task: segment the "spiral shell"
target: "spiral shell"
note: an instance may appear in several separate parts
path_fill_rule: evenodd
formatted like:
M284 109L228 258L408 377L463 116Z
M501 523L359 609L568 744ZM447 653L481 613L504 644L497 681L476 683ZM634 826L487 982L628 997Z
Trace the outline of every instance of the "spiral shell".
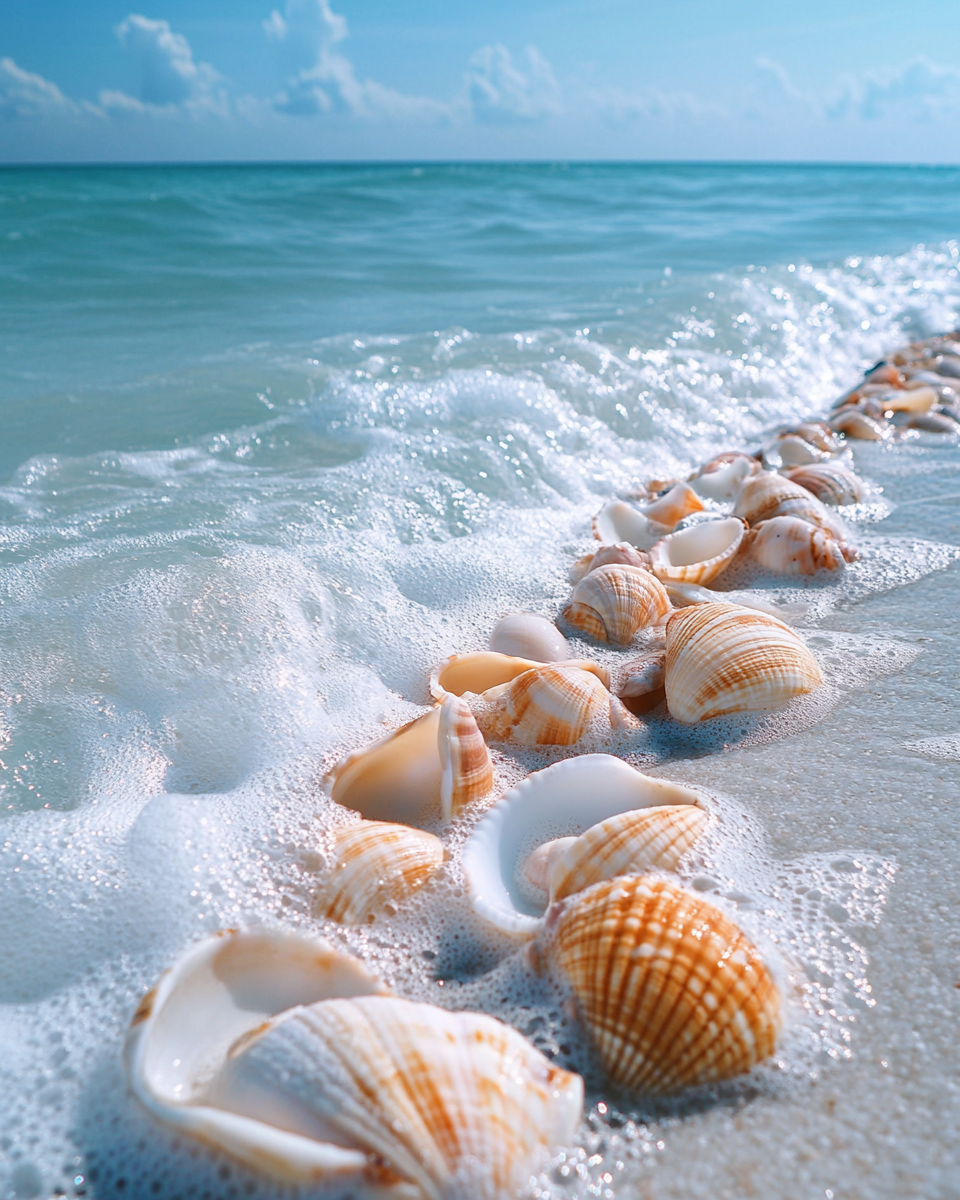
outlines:
M833 430L853 439L875 441L883 440L887 435L887 430L884 424L854 407L845 407L838 412L827 422Z
M358 824L340 828L334 835L334 872L324 888L316 908L317 914L341 924L356 925L369 922L388 905L397 907L416 892L438 869L444 858L443 844L434 835L407 826L381 822L363 821Z
M781 1025L781 1003L778 988L755 947L722 912L704 900L667 881L650 877L623 876L599 883L565 902L544 934L546 962L570 986L582 1021L612 1082L631 1092L670 1093L686 1087L716 1083L743 1074L773 1053Z
M531 670L509 683L484 694L478 706L478 722L486 734L497 740L512 740L522 745L572 745L579 741L592 721L602 716L610 719L612 698L607 688L597 675L580 667L550 665Z
M816 496L822 503L838 506L859 503L862 498L862 488L861 481L855 473L835 462L793 468L785 472L786 477Z
M492 651L539 662L567 661L570 657L569 645L554 624L543 617L530 613L516 613L502 618L490 634L490 646Z
M706 584L713 580L733 562L740 548L744 533L744 522L735 516L725 519L705 522L669 535L656 544L651 551L651 567L654 574L664 583L688 583Z
M443 820L448 820L464 806L486 794L492 787L493 777L490 756L471 710L464 699L448 694L441 705L384 738L345 757L329 775L333 800L371 820L396 819L411 825L428 817L431 809L439 806Z
M624 501L616 500L607 503L592 519L592 530L594 538L605 544L612 544L626 542L641 550L647 550L661 537L668 533L672 527L647 518L645 514Z
M820 570L841 570L847 561L854 561L859 553L845 542L834 538L829 533L795 517L781 516L762 522L748 532L747 543L751 558L766 570L787 575L811 575Z
M686 483L678 482L665 494L652 503L645 505L642 510L648 521L656 522L671 529L683 518L694 512L700 511L705 508L695 490Z
M717 501L729 501L734 499L739 492L745 480L759 469L759 465L755 460L743 455L734 455L730 460L717 465L711 464L700 473L689 481L691 487L701 496Z
M564 619L577 628L600 641L627 646L640 629L655 623L669 611L670 603L663 586L655 576L645 569L631 566L611 565L596 568L585 575L575 587L569 604L563 613Z
M824 683L817 662L796 633L780 620L763 612L723 603L704 603L680 609L673 614L667 623L665 686L669 713L683 723L693 723L734 712L759 711L780 707L795 695L813 691Z
M832 516L820 501L803 487L787 478L774 472L765 472L748 480L741 492L734 509L734 515L742 518L752 527L763 521L779 516L794 516L826 530L839 537L843 531L836 518Z

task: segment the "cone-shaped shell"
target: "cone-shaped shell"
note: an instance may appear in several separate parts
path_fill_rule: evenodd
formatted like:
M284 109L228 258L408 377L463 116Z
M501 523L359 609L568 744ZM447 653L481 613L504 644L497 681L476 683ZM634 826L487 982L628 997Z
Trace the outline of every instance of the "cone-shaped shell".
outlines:
M795 516L839 536L842 531L837 519L831 515L820 501L803 487L787 478L774 472L765 472L748 480L740 494L734 509L734 515L741 517L752 527L763 521L779 516Z
M598 675L577 666L550 665L531 670L508 684L492 689L479 698L478 721L485 733L496 740L512 740L522 745L572 745L579 741L593 720L605 715L609 719L612 696Z
M714 579L732 563L740 548L744 533L744 523L740 518L732 517L720 520L707 521L669 535L656 544L651 552L651 565L654 573L663 583L681 583L686 582L705 585Z
M852 439L876 441L883 440L887 435L887 429L885 425L873 418L853 407L848 407L840 410L829 422L830 428Z
M702 899L663 879L628 876L602 882L559 905L545 954L552 968L571 988L582 1021L611 1080L630 1092L671 1093L686 1087L717 1083L747 1072L773 1053L781 1024L781 1003L778 988L755 947L721 911Z
M643 506L643 512L649 521L653 521L672 529L680 520L694 512L701 511L704 507L700 498L692 487L684 482L677 482L667 493L651 503Z
M670 602L662 585L657 578L646 569L623 565L597 567L586 574L574 588L570 603L562 614L566 621L599 641L627 646L638 631L660 620L670 610Z
M528 613L517 613L502 618L493 629L490 638L490 646L493 651L540 662L553 662L569 660L570 650L566 640L553 623L540 615Z
M859 554L845 542L836 539L828 532L795 517L781 516L760 523L747 534L750 557L766 570L787 575L811 575L820 570L841 570L847 561L854 561Z
M646 776L614 756L593 754L565 760L532 774L508 793L481 820L464 847L463 864L471 904L479 915L502 931L521 938L531 938L540 926L547 903L546 890L531 889L523 868L537 848L558 838L578 839L598 823L635 810L665 811L664 806L696 807L700 798L696 791L670 781Z
M259 1120L230 1113L208 1103L205 1084L226 1059L232 1043L273 1016L293 1006L338 997L353 997L387 990L356 958L335 951L323 941L267 930L232 930L201 942L188 951L142 1000L130 1026L124 1049L125 1070L132 1093L156 1117L253 1167L292 1182L316 1182L329 1179L361 1182L370 1165L367 1154L340 1144L297 1136Z
M859 477L847 468L836 462L831 462L794 468L785 472L787 478L810 492L825 504L838 506L859 503L862 498L862 486Z
M592 520L592 531L595 538L605 544L626 542L641 550L648 550L661 537L668 533L672 527L650 519L643 513L624 501L617 500L607 503Z
M667 625L665 687L669 713L680 722L691 723L730 713L779 708L795 695L811 692L824 683L815 659L796 633L777 618L755 610L725 603L705 603L680 609L672 615Z
M211 1098L220 1106L251 1118L267 1112L276 1124L305 1139L325 1135L365 1154L388 1178L413 1184L422 1200L499 1200L518 1195L554 1147L571 1142L582 1113L582 1080L552 1064L515 1031L491 1017L471 1012L452 1012L394 997L368 997L355 1000L330 1000L286 1013L238 1045L211 1084Z
M371 820L395 820L410 825L427 818L438 805L445 821L466 804L486 794L492 786L492 767L488 752L469 706L460 698L449 694L440 706L384 738L347 756L330 773L333 800Z
M731 501L737 496L745 480L759 469L756 461L744 455L738 455L730 461L720 465L714 469L699 475L690 480L690 486L701 496L717 501Z
M387 907L398 908L436 873L444 858L443 844L432 834L406 826L381 822L363 821L358 824L339 828L334 835L334 870L326 882L316 907L317 914L342 924L355 925L370 922Z

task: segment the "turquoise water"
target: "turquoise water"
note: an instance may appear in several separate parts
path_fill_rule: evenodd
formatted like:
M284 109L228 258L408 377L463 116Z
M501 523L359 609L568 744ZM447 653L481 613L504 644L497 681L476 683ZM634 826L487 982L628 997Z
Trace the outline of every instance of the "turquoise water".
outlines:
M0 1195L147 1195L228 1194L210 1162L194 1158L130 1107L118 1065L123 1030L145 986L199 933L241 921L278 920L309 926L310 867L325 809L318 779L337 756L423 710L428 671L448 653L480 647L498 616L523 608L555 616L568 595L567 566L590 545L589 518L609 496L683 472L728 446L757 446L777 423L823 409L891 346L960 320L956 169L705 166L421 166L7 169L0 172L0 824L0 1074ZM677 1117L640 1113L622 1150L629 1165L616 1197L728 1196L957 1198L956 1008L956 760L958 464L956 439L912 435L893 446L856 448L857 465L878 490L854 526L865 555L840 585L808 588L806 634L831 662L830 705L751 744L635 746L656 771L722 792L745 811L771 865L770 910L798 944L822 947L823 1014L805 1017L823 1054L790 1042L784 1066L794 1086ZM846 926L832 863L840 853L885 881ZM876 1006L843 998L854 959L871 983ZM602 1195L595 1165L556 1195Z

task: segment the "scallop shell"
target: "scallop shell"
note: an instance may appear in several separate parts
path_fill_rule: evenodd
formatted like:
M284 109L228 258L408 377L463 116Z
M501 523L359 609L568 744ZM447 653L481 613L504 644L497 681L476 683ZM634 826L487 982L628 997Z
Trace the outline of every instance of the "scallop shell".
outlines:
M690 480L690 486L701 496L717 501L732 501L739 492L745 480L759 468L756 461L744 455L737 455L727 462L709 471L705 471Z
M745 527L741 518L732 517L725 519L705 522L669 535L656 544L651 552L651 566L654 574L664 583L676 583L685 582L706 584L715 578L731 564L740 549Z
M505 933L524 938L532 937L540 926L547 903L547 889L531 889L529 876L523 870L537 848L569 834L571 844L599 823L638 810L663 813L665 806L697 807L700 797L696 791L658 778L648 777L614 756L593 754L567 759L528 776L485 815L469 838L463 851L463 864L471 906L481 917ZM546 863L543 883L552 864Z
M622 500L615 500L606 504L592 520L592 531L595 538L605 544L626 542L641 550L648 550L661 537L670 531L671 527L649 519L640 511Z
M707 603L679 609L668 620L666 638L666 696L669 713L680 722L693 723L729 713L766 710L781 706L794 696L820 688L823 680L815 659L796 633L776 617L736 605L721 603Z
M550 931L545 956L551 967L571 988L581 1019L611 1080L630 1092L672 1093L686 1087L716 1083L743 1074L773 1053L781 1025L780 993L758 950L718 908L664 879L627 876L602 882L563 903Z
M671 529L682 519L692 513L702 510L704 507L696 491L686 483L678 482L665 494L652 503L643 506L643 512L648 521L656 522Z
M847 561L854 561L859 554L845 542L836 539L827 532L795 517L783 516L764 521L752 529L747 536L750 556L761 566L772 572L791 575L811 575L820 570L841 570Z
M774 472L764 472L748 480L741 492L734 509L734 515L742 518L752 527L765 520L780 516L794 516L827 530L837 537L842 536L842 529L836 517L832 516L821 502L803 487L789 479Z
M522 745L572 745L579 741L592 721L604 715L611 719L613 697L597 674L577 666L549 665L528 671L511 682L486 692L478 700L478 721L483 731L496 740L512 740Z
M571 656L567 641L552 622L541 616L529 613L517 613L502 618L494 628L490 636L490 648L495 652L541 662L567 661Z
M884 439L888 434L885 425L853 407L848 407L841 410L829 420L829 425L834 431L839 432L850 438L861 440L879 441Z
M250 1120L267 1112L277 1125L300 1137L331 1137L363 1153L387 1175L414 1185L422 1200L498 1200L517 1195L556 1145L571 1142L582 1114L583 1088L581 1077L554 1066L515 1031L492 1017L472 1012L452 1012L395 997L366 997L353 1000L329 1000L284 1014L236 1046L209 1089L216 1104Z
M647 570L633 566L611 565L596 568L585 575L575 587L569 604L563 613L563 618L576 628L601 641L627 646L640 629L655 623L670 610L670 602L659 580Z
M357 925L369 922L388 905L399 906L432 877L444 860L443 844L434 835L407 826L381 822L363 821L358 824L339 828L334 835L334 871L322 891L321 899L316 908L317 914L342 924Z
M467 702L451 694L445 697L443 704L386 737L345 757L330 773L333 800L371 820L395 819L410 825L427 818L437 805L445 821L467 804L485 795L493 787L492 760Z
M837 506L859 503L862 497L862 488L861 481L855 473L835 462L830 462L792 469L785 472L787 478L813 494L823 503Z
M638 716L642 715L657 706L665 697L664 679L665 675L665 652L661 650L652 650L624 665L624 677L618 695L621 701L629 711Z
M571 583L577 583L589 572L596 568L608 565L628 565L648 570L650 563L649 553L638 550L627 542L620 542L609 545L604 545L594 553L586 555L576 561L570 570L569 576Z

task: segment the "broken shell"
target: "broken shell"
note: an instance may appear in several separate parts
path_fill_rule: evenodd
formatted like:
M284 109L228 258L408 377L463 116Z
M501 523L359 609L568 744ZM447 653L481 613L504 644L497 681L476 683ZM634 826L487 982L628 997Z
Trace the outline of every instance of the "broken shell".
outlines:
M855 408L850 407L843 409L830 419L829 424L832 429L854 439L876 441L882 440L888 435L885 425Z
M803 487L782 475L772 472L765 472L748 480L741 492L734 509L734 515L742 518L752 527L765 520L780 516L794 516L829 531L836 537L842 537L842 527L836 517L831 515L822 503Z
M547 903L546 889L537 889L535 877L524 876L523 868L538 847L571 834L576 839L598 823L635 810L663 811L665 806L697 806L699 793L671 782L646 776L613 756L593 754L568 759L528 776L485 815L465 844L463 863L471 905L478 914L505 933L530 938L540 926ZM549 852L543 866L546 873L551 869Z
M353 925L368 923L388 904L398 906L410 897L437 871L444 858L443 844L434 835L407 826L383 822L363 821L358 824L339 828L334 835L334 871L322 891L316 914L342 924Z
M604 545L594 553L586 555L576 561L569 573L570 583L577 583L589 572L602 566L613 565L628 565L648 570L650 563L649 553L638 550L627 542L620 542L610 545Z
M569 604L562 615L573 626L600 641L627 646L639 630L660 620L670 610L670 603L662 584L650 571L632 566L610 565L596 568L585 575L575 587Z
M686 1087L716 1083L747 1072L773 1053L781 1024L781 1003L778 988L756 948L718 908L666 880L632 875L601 882L566 901L544 931L545 959L573 992L580 1017L612 1082L632 1092L670 1093Z
M579 666L549 665L530 670L510 683L494 688L480 696L476 705L478 723L489 736L497 740L512 740L522 745L572 745L579 741L592 721L601 717L611 720L612 696L598 675Z
M504 683L541 664L541 660L513 656L493 650L451 655L430 677L429 688L431 695L439 701L449 694L461 696L467 693L478 694Z
M484 795L493 787L491 758L468 704L462 699L449 693L441 705L384 738L347 756L330 773L333 800L371 820L397 820L409 825L428 817L431 809L439 806L442 818L448 820L465 805Z
M648 521L656 522L671 529L682 519L692 513L702 510L704 506L695 490L686 483L678 482L667 493L652 503L644 506L642 510Z
M650 520L640 511L622 500L615 500L606 504L592 520L592 531L595 538L605 544L619 543L624 541L641 550L648 550L661 537L670 532L671 526L664 525L655 520Z
M667 624L665 689L669 714L683 723L693 723L734 712L759 711L780 707L794 696L820 688L824 680L814 658L797 634L776 617L736 605L721 603L704 603L674 611Z
M665 669L665 650L653 650L624 665L624 677L618 695L625 707L633 714L639 716L655 708L665 697L664 683Z
M822 503L836 506L859 503L862 497L861 481L855 473L835 462L831 462L795 468L786 472L786 477L816 496Z
M739 492L743 483L749 476L757 471L759 465L755 460L743 455L738 455L730 461L714 469L696 476L689 481L692 488L701 496L717 501L732 501Z
M503 654L540 662L564 661L570 659L570 650L566 640L553 623L541 616L529 613L517 613L502 618L494 628L490 636L490 650Z
M745 524L739 517L732 517L719 520L707 521L669 535L656 544L651 552L651 566L654 574L664 583L685 582L708 584L730 565L738 553L744 534Z
M846 562L855 561L859 556L857 551L845 542L834 538L830 533L795 517L783 516L764 521L752 529L747 536L747 544L751 558L768 571L791 575L801 574L810 575L822 570L841 570Z

